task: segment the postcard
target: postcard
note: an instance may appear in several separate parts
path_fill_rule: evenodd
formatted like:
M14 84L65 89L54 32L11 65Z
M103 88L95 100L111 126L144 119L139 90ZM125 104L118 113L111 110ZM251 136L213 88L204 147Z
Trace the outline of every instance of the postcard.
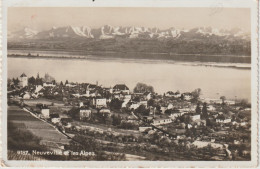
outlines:
M1 119L1 165L7 167L85 167L89 168L112 167L162 167L166 168L191 167L258 167L258 110L259 102L258 85L259 67L258 62L257 1L249 0L226 1L196 0L156 1L150 0L142 1L97 0L93 1L73 0L44 0L3 0L2 60Z

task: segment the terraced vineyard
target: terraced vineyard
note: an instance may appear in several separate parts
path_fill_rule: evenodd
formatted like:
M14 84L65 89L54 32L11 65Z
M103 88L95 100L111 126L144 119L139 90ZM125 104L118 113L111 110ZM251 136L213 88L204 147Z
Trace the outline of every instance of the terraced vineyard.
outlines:
M28 131L32 133L34 135L41 139L40 143L50 148L59 149L59 144L68 144L70 140L65 136L57 131L54 127L49 124L34 117L28 112L25 111L21 109L17 106L8 106L8 122L11 122L14 126L15 128L19 128L19 130L24 131Z

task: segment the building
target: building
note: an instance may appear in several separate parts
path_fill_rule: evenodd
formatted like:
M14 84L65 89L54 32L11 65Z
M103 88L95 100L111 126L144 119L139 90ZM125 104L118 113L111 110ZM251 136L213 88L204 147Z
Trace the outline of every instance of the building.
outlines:
M208 105L207 108L207 110L211 111L215 111L217 109L212 105Z
M167 107L168 111L170 109L172 109L174 108L173 104L170 103Z
M167 109L167 107L160 106L162 107L160 107L161 113L162 114L164 114Z
M102 108L104 109L102 109L98 112L104 116L108 116L106 117L111 116L111 111L108 109Z
M229 105L235 105L235 101L231 100L226 100L225 103Z
M175 92L169 91L164 95L167 97L169 97L180 98L181 96L180 92Z
M124 97L124 101L130 101L131 99L131 95L125 95Z
M132 103L129 108L131 109L135 109L134 110L138 108L140 105L137 103Z
M60 123L61 119L59 116L59 114L50 114L51 122L54 123Z
M207 141L201 141L197 140L195 141L191 144L198 148L201 148L206 147L210 145L212 148L216 149L220 148L221 149L227 147L227 145L218 143L214 143Z
M213 99L209 98L206 98L202 99L202 101L207 103L210 104L222 104L223 101L220 99Z
M45 87L55 87L56 85L51 82L44 82L43 85Z
M139 105L144 105L146 109L148 105L147 101L141 101L140 100Z
M116 93L120 93L129 94L130 92L129 88L124 84L118 84L113 87L113 92Z
M190 117L192 121L195 121L200 119L200 114L193 114L195 115L191 115Z
M87 108L80 108L79 115L80 120L84 119L85 118L90 118L91 116L91 110Z
M145 92L144 95L147 101L148 100L149 100L153 98L153 96L151 92Z
M172 119L168 118L160 118L158 119L153 119L153 120L152 124L155 125L160 125L172 123Z
M36 93L40 92L43 87L42 85L36 85L35 93Z
M105 98L94 98L93 101L93 105L97 108L107 107L107 99Z
M47 106L43 106L41 109L41 113L44 118L49 118L50 116L50 110Z
M226 117L221 115L220 115L216 118L216 122L219 123L230 123L231 122L231 118Z
M192 99L192 94L190 93L183 93L183 96L184 100L189 101Z
M28 86L28 77L23 73L20 77L20 85L21 87L25 87Z
M78 85L74 83L68 83L64 86L69 87L76 87Z
M79 104L79 107L83 107L84 105L83 101L82 103L81 101Z

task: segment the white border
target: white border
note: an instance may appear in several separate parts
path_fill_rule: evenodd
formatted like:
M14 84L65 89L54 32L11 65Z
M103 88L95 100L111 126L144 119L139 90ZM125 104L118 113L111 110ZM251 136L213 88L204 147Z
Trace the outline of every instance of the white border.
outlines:
M3 164L7 166L26 167L95 167L148 167L165 167L169 168L176 167L205 167L209 168L214 167L243 167L256 167L258 163L258 148L257 143L258 133L258 104L257 99L258 95L258 83L257 79L258 71L258 64L257 31L257 7L258 5L256 0L181 0L123 0L95 0L95 2L88 0L3 0L2 5L3 23L2 28L4 37L2 40L3 44L2 77L2 96L1 100L2 106L2 130L2 137L2 143L1 147L3 148ZM7 7L75 7L212 7L220 3L222 7L243 8L251 8L251 42L252 64L251 83L252 117L252 138L251 136L252 144L252 152L251 156L252 160L247 162L237 161L182 161L125 161L121 162L115 161L86 161L86 162L70 161L7 161L7 136L6 126L7 124L7 83L7 49L6 51L7 43L6 37L7 33Z

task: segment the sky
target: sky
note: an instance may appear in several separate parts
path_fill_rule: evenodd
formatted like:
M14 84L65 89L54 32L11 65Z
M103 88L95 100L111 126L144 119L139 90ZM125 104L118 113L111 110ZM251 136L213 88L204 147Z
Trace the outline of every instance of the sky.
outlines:
M132 26L155 27L162 29L173 27L180 29L188 29L198 27L208 27L229 29L234 28L241 28L246 31L250 31L250 9L248 8L194 8L186 8L180 7L176 8L172 8L132 7L78 7L8 7L8 31L16 31L27 27L38 30L38 31L50 29L54 26L58 27L63 26L88 26L92 28L97 28L107 24L114 26Z

